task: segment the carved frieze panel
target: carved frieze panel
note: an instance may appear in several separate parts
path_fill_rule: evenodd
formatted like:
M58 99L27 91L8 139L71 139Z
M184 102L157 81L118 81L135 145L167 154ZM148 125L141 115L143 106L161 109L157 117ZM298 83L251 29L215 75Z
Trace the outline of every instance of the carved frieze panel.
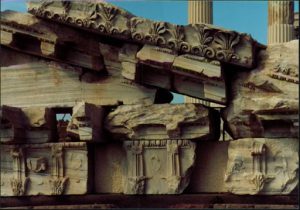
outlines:
M124 177L124 194L180 194L188 186L191 171L194 163L196 144L188 140L163 140L145 140L125 141L124 145L127 157L126 168L126 173Z
M60 22L85 29L108 36L111 36L120 39L125 39L141 43L164 47L179 53L185 53L197 55L216 60L250 68L255 64L254 52L256 48L262 48L263 46L258 44L250 35L238 33L234 31L230 31L215 27L210 25L200 24L183 26L171 24L166 22L161 22L153 21L139 17L134 16L126 11L105 2L82 2L72 1L68 2L67 7L65 1L44 1L39 2L35 1L30 1L28 5L28 11L36 16Z
M228 191L237 194L264 194L268 195L283 194L289 194L298 184L298 150L299 144L297 139L278 139L256 138L248 138L244 139L239 139L235 141L231 141L229 144L227 169L225 175L225 186Z
M191 104L155 104L153 105L126 105L118 106L114 111L109 113L105 120L105 127L112 135L115 140L140 139L177 139L214 140L218 139L219 131L217 128L220 122L219 116L212 110L206 108L201 105Z
M74 194L84 194L88 192L88 173L92 173L88 171L88 153L86 143L71 142L73 143L53 143L37 144L7 145L1 145L1 196L15 196L38 195L51 195Z

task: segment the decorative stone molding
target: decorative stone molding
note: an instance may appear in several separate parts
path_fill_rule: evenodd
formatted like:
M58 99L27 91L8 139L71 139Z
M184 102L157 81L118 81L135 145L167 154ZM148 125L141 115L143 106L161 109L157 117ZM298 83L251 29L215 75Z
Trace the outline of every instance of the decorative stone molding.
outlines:
M228 191L237 194L265 194L269 195L280 194L289 194L298 184L298 143L297 139L283 139L251 138L247 138L245 139L239 139L229 143L227 171L225 175L225 186Z
M74 194L84 194L88 192L89 185L88 174L91 173L88 169L88 153L86 144L82 142L72 142L68 143L55 143L33 144L11 145L1 145L1 181L3 181L1 187L1 196L16 196L39 195L51 195Z
M126 194L180 194L187 186L189 182L190 171L194 163L195 150L196 144L188 140L170 140L166 139L160 140L145 140L125 141L124 145L127 155L127 174L125 175L124 192Z
M28 4L28 11L38 17L56 21L104 35L113 37L118 39L129 40L139 43L159 46L167 48L179 53L185 53L197 55L216 60L250 68L254 67L255 61L254 54L256 48L263 47L260 45L248 35L222 29L214 27L210 25L200 24L184 26L176 25L164 22L157 22L134 16L126 11L104 2L99 2L89 1L84 3L71 1L68 4L68 9L66 10L64 1L50 1L30 1ZM198 36L198 39L193 38Z
M113 112L109 113L105 120L105 127L115 140L126 140L139 139L150 140L154 139L158 140L163 139L184 139L207 140L217 140L220 136L218 127L220 122L219 117L217 113L200 105L188 104L157 104L152 105L134 105L130 106L128 105L118 106Z

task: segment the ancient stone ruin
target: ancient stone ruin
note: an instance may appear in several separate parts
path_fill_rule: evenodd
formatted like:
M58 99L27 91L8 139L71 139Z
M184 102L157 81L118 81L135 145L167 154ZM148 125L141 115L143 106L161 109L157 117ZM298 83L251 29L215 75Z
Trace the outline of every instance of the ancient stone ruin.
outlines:
M267 46L259 43L249 35L203 23L195 23L183 26L141 18L111 4L101 1L47 1L28 1L28 14L6 11L1 13L1 181L1 199L5 207L17 206L5 201L11 198L21 199L27 196L63 196L101 194L136 195L162 195L162 200L168 194L206 194L213 193L249 196L297 196L299 160L299 117L298 40L276 43L275 29L282 26L274 20L270 26L275 34L271 39L274 43ZM208 102L215 106L209 106L198 103L171 104L172 96L171 91ZM231 137L225 141L221 141L225 132ZM272 2L271 9L280 6ZM197 17L190 17L192 22Z

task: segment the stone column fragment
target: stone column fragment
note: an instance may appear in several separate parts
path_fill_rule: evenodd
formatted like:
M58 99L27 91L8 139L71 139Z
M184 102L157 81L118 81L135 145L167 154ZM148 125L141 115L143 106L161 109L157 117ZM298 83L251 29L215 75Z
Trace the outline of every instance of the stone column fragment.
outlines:
M188 22L191 24L197 23L201 23L212 24L213 20L213 10L212 1L210 0L195 1L189 0L188 3Z
M292 1L269 1L268 6L268 44L280 43L287 42L294 39L294 28L293 24L294 14L294 2Z

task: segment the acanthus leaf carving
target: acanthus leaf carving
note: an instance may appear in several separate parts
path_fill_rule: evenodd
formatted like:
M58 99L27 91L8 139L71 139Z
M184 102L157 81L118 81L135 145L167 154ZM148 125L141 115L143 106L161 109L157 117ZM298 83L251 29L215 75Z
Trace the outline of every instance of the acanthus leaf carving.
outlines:
M150 24L150 28L149 33L148 32L145 36L145 41L150 43L155 44L161 46L159 45L164 45L166 43L165 39L162 35L167 31L166 28L165 22L153 22Z
M25 195L26 189L30 179L27 177L26 176L23 182L22 179L13 177L13 178L10 179L10 182L12 190L14 196L21 196Z
M213 58L215 57L215 52L213 48L209 46L212 43L213 39L213 34L212 36L213 30L207 27L206 25L202 24L197 24L192 27L196 30L197 34L198 41L198 45L192 47L192 49L191 49L194 54L204 57Z
M250 68L254 66L253 56L254 48L265 48L261 45L256 45L250 35L242 34L232 31L227 31L204 24L198 24L194 26L189 26L174 25L174 28L171 23L153 21L137 17L108 3L100 2L72 2L65 0L61 0L60 3L56 3L53 6L49 7L51 1L45 1L43 4L30 1L32 3L29 7L30 12L40 17L56 20L81 27L93 29L94 32L99 32L102 34L113 35L117 38L126 39L130 38L135 41L163 47L167 47L175 51L197 55L212 59L232 63ZM240 44L240 40L252 47L246 48L239 48L235 51L234 49L236 45ZM199 40L198 45L194 42L197 35ZM243 57L239 54L244 50ZM74 12L69 13L70 10L74 10ZM78 13L78 16L72 15ZM141 27L136 26L141 24Z
M239 55L235 53L234 49L236 45L240 42L240 36L238 33L234 32L217 31L215 35L214 42L216 45L217 50L216 53L216 58L222 61L229 62L231 62L232 60L236 60L235 61L240 59Z
M56 178L51 178L49 181L51 188L52 195L62 195L64 192L68 179L68 177L54 177Z
M190 47L188 43L184 41L185 37L184 28L184 26L180 25L174 25L172 29L168 28L167 31L170 33L171 37L168 41L167 44L168 48L179 51L188 52L190 51Z

